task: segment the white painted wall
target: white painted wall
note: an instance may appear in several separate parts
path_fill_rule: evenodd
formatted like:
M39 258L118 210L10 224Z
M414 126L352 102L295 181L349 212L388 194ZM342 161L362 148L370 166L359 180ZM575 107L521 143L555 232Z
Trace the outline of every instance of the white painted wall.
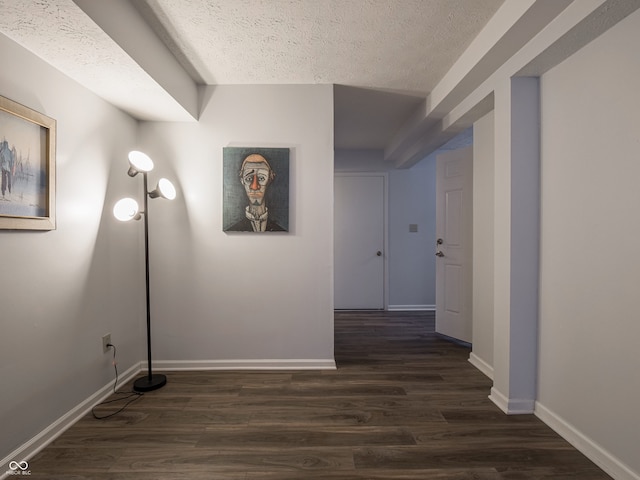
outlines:
M392 164L383 160L383 151L367 150L337 150L335 156L335 170L342 172L386 172L389 178L388 207L388 236L389 244L387 249L388 259L388 309L415 309L434 308L435 302L435 216L435 156L430 156L410 169L400 170L394 168ZM418 224L418 233L409 232L409 224Z
M473 325L471 362L488 376L493 379L493 324L494 320L493 301L494 229L493 213L494 201L494 114L491 112L474 123L473 130L473 280L472 321Z
M640 362L637 352L640 335L640 306L638 299L640 280L640 128L638 82L640 75L640 58L637 53L640 12L636 12L542 77L541 85L542 140L541 262L538 409L544 419L570 437L594 458L614 457L619 463L615 478L640 478L640 417L638 410L640 395Z
M109 332L117 348L120 373L138 364L143 355L142 321L144 317L144 278L141 228L117 223L110 213L117 196L135 194L137 185L126 175L128 150L135 146L136 124L132 119L87 91L1 34L0 51L3 64L12 67L0 69L0 94L57 120L57 231L41 232L0 230L0 282L0 315L3 341L0 350L0 459L4 458L67 412L114 379L111 355L103 354L101 336Z
M205 101L199 123L142 123L140 129L143 148L156 159L158 175L175 178L179 194L173 203L154 201L150 217L152 294L154 331L154 359L164 366L174 368L227 366L250 365L333 366L333 88L329 85L306 86L215 86L203 91ZM222 151L225 146L289 147L291 151L290 176L290 233L243 234L222 232Z

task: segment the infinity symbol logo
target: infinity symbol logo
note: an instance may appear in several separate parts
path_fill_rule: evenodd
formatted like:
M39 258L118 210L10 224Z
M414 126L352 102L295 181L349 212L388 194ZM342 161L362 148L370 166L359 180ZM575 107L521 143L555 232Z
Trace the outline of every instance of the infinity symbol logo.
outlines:
M20 462L12 461L9 464L9 468L14 471L18 470L19 469L25 472L28 468L28 462L24 461Z

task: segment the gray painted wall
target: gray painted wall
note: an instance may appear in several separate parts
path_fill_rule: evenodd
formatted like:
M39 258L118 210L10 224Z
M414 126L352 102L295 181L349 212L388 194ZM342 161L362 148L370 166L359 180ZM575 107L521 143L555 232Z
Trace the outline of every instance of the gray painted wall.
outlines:
M628 467L626 471L621 466L616 478L640 478L640 416L637 411L640 394L640 363L637 351L640 334L638 291L640 284L640 214L640 132L640 99L637 80L640 76L640 59L636 50L640 28L640 12L636 12L542 77L541 84L542 137L541 150L542 181L541 224L540 309L538 403L544 419L585 446L596 445ZM605 459L600 451L588 452Z
M139 124L1 35L2 58L14 67L0 71L2 94L58 120L57 230L49 232L1 232L3 286L0 290L3 347L0 351L0 383L5 387L0 398L0 458L7 457L113 381L112 355L103 353L101 335L110 332L117 347L120 374L136 372L146 355L145 326L143 232L141 223L118 223L112 216L113 203L123 196L140 196L140 178L127 177L127 151L136 148L149 151L157 166L149 175L151 185L162 175L176 180L179 193L176 201L153 200L150 204L151 297L155 362L173 368L248 366L256 367L333 368L333 218L332 213L333 163L332 86L217 87L203 92L207 102L200 123ZM222 175L222 147L229 145L287 146L291 148L291 230L289 234L264 236L223 234L221 223Z
M118 360L121 373L138 364L145 353L140 320L144 318L144 266L141 225L125 225L115 221L111 213L114 201L122 195L135 195L139 186L127 176L127 152L135 146L137 127L134 121L0 34L0 47L3 63L12 67L0 69L1 95L57 119L57 229L49 232L12 231L0 230L1 265L0 314L3 341L0 350L0 426L0 460L114 379L111 355L103 353L101 336L108 332L118 348Z
M204 89L205 102L199 123L142 123L140 130L141 144L176 181L180 193L175 203L154 207L158 214L151 228L153 239L153 279L156 343L155 357L161 365L173 368L235 366L244 361L253 366L333 367L333 91L331 86L317 85L286 86L218 86ZM222 232L222 150L224 146L290 147L290 220L288 233L270 233Z
M473 164L473 286L472 319L473 326L471 362L488 376L493 379L494 313L493 309L494 291L493 285L494 247L494 223L493 219L494 199L494 114L491 112L474 123L473 132L474 159Z

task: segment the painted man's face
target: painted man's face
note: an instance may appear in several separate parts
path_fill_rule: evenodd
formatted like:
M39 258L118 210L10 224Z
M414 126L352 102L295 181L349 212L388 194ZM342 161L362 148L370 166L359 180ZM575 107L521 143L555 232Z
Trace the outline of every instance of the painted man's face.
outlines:
M263 161L246 161L243 166L241 173L241 181L244 187L250 203L253 206L263 205L266 189L270 182L271 178L271 171L269 165Z

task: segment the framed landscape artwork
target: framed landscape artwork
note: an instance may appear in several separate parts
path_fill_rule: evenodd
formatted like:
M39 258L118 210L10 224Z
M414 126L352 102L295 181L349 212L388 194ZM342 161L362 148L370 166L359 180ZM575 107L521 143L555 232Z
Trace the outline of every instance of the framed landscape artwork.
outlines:
M55 154L56 124L55 120L0 95L0 229L47 230L56 229L55 214Z
M288 232L289 226L289 148L224 147L223 152L223 231L228 232Z

